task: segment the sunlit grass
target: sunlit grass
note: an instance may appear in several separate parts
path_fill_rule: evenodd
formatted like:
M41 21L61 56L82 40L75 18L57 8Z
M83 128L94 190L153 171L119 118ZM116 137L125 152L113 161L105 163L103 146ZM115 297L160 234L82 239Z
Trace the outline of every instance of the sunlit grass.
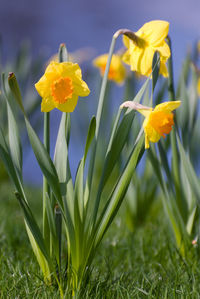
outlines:
M79 298L197 298L200 291L200 263L194 248L191 251L191 257L190 261L183 259L173 243L166 219L163 215L161 203L157 200L150 211L145 223L136 230L134 234L130 233L125 225L124 212L123 206L107 234L106 237L99 248L93 264L93 270L91 279L81 291ZM1 186L0 213L0 217L1 221L0 226L0 298L58 298L59 294L56 286L46 286L43 281L43 277L29 243L28 238L24 229L23 216L9 185ZM40 220L40 210L39 210L41 191L34 189L30 189L28 192L33 195L30 198L33 209L38 211L38 220Z

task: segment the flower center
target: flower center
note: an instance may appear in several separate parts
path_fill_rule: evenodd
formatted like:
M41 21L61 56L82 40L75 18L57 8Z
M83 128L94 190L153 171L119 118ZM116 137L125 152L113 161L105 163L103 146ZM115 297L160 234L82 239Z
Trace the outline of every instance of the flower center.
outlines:
M174 122L173 117L174 117L173 113L166 112L162 111L154 111L150 114L149 119L149 121L151 125L158 133L160 135L165 138L165 134L169 134L172 129L172 127L174 124Z
M112 67L111 65L110 67L108 75L108 79L111 80L113 80L114 79L116 75L116 72ZM103 76L105 72L106 66L106 64L102 66L100 70L101 71L101 75Z
M61 77L53 82L51 86L51 92L53 99L56 103L62 104L66 102L68 99L72 98L73 90L73 86L72 81L70 78L66 77Z

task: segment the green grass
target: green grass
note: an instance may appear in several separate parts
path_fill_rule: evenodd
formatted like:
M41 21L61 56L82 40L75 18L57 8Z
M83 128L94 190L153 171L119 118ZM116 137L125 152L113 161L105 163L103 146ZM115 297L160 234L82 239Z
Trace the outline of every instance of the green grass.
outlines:
M176 249L171 236L168 224L164 215L161 204L158 202L154 206L146 221L143 226L137 228L134 234L130 233L125 225L124 212L122 208L99 248L93 266L92 275L90 281L82 291L80 298L148 298L200 298L200 263L196 249L191 248L187 260L183 259ZM0 294L0 298L59 298L59 294L55 287L45 285L37 263L33 254L26 234L21 211L9 185L2 185L0 191ZM40 216L41 211L40 200L40 192L29 189L31 204L34 211Z

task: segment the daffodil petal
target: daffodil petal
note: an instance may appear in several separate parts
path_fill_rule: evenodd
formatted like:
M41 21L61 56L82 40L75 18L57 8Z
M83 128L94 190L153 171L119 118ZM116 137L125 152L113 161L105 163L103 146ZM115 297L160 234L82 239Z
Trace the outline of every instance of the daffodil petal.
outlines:
M52 97L47 97L49 98L43 98L42 100L41 107L41 111L44 112L49 112L55 108L55 105L51 98Z
M145 134L145 149L148 149L150 147L149 142L149 140L147 134Z
M45 73L35 85L35 87L37 91L42 98L47 98L50 94L50 88L51 82L47 79Z
M130 40L127 36L123 35L123 42L126 47L129 48L130 44Z
M142 49L135 47L134 50L131 55L130 60L131 69L132 71L136 71L140 73L142 75L144 75L140 72L141 68L141 60L143 56L144 52L144 49Z
M161 135L149 124L149 120L148 117L146 118L145 119L143 123L143 126L145 134L145 135L151 143L152 142L158 142L161 137Z
M62 63L61 63L59 67L60 67L61 75L64 77L71 77L71 76L80 78L81 80L82 76L81 70L78 64L76 63L68 62L64 62Z
M170 102L165 102L160 104L155 107L154 111L163 111L170 112L176 109L180 106L181 102L182 101L168 101Z
M162 61L160 63L160 74L164 76L164 77L168 77L169 76L168 71L166 64L166 62Z
M90 90L87 85L83 80L79 80L78 78L73 78L73 81L74 93L79 96L84 97L89 95L90 91Z
M130 65L131 54L129 49L123 54L122 59L122 61L127 64Z
M63 112L73 112L77 104L78 100L78 96L74 94L73 94L72 98L71 98L66 101L67 102L62 104L56 103L55 106L56 108Z
M97 67L102 67L102 65L106 65L108 57L108 55L106 54L104 54L99 56L93 60L93 65Z
M117 83L117 84L121 84L124 82L126 75L126 70L123 64L122 65L122 60L121 56L117 54L113 54L108 74L108 79L113 81ZM105 71L108 58L108 54L104 54L98 57L93 61L93 65L99 68L101 76L103 76Z
M166 42L164 42L158 47L156 47L156 51L158 51L160 53L161 59L165 58L167 60L170 56L171 55L169 46L168 45Z
M55 80L56 78L60 77L61 73L60 63L55 61L51 61L49 65L47 67L45 71L45 75L48 80L51 81Z
M169 29L169 23L165 21L159 20L155 20L144 24L136 33L136 35L141 36L151 44L156 47L157 46L164 41L165 38L167 37Z
M150 75L152 68L152 62L154 54L155 51L150 47L146 47L148 48L145 48L143 55L142 54L139 67L139 71L142 75L146 75L146 76Z

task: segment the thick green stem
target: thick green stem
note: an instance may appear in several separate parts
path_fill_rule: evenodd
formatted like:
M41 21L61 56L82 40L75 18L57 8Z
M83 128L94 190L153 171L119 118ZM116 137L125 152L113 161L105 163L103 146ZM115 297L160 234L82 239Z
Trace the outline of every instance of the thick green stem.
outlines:
M174 178L175 183L176 197L178 205L180 209L180 211L182 210L181 207L182 203L181 202L180 180L179 167L179 158L175 132L176 126L176 121L175 123L175 127L172 131L170 135L171 144L172 150L172 170ZM171 40L169 36L168 35L167 39L169 47L170 47L171 55L168 61L168 70L169 74L168 83L168 88L169 100L174 101L175 101L175 91L174 86L173 67L173 62L172 51Z
M46 244L49 245L50 243L50 234L48 222L47 213L46 202L50 196L49 192L50 194L49 186L47 180L44 175L43 180L43 236ZM44 136L43 134L44 141L44 145L48 153L50 152L50 131L49 127L50 119L50 114L49 112L45 112L44 115ZM46 247L49 248L49 246Z
M93 150L91 154L91 158L90 163L88 178L88 184L90 192L89 196L91 197L91 193L95 164L96 155L97 151L97 145L99 137L99 130L102 116L102 112L104 104L105 99L106 87L107 86L109 70L116 42L117 38L121 33L122 35L122 31L117 31L113 36L110 47L109 51L108 58L104 75L102 82L99 99L96 116L96 127L94 145Z
M174 101L175 101L175 92L174 85L173 68L173 62L172 51L171 40L169 36L167 38L168 44L170 48L171 54L170 58L168 60L168 69L169 75L168 82L168 86L169 100Z

